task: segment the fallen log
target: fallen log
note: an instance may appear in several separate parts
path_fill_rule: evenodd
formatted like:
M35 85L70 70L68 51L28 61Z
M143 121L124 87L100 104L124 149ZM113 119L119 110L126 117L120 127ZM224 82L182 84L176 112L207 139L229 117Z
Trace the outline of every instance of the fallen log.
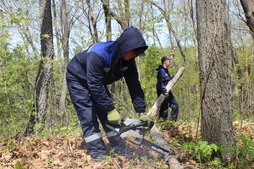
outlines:
M172 150L172 149L163 137L163 136L160 132L158 128L155 126L154 125L150 132L150 134L152 138L157 138L153 140L155 141L155 143L168 150ZM178 160L177 159L177 155L165 155L164 158L166 162L167 162L170 167L170 169L180 169L180 165L181 166Z

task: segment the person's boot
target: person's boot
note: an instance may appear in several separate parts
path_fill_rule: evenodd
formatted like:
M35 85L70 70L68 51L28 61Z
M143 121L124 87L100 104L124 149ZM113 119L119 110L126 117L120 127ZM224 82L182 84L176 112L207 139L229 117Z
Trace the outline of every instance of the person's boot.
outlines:
M98 139L97 139L88 143L86 143L87 147L87 154L89 154L92 158L92 160L96 162L100 162L103 161L106 157L107 156L106 147L103 140L102 139L102 138Z
M106 157L106 155L100 155L96 157L92 157L92 160L95 162L101 162L105 160L106 160L107 155Z

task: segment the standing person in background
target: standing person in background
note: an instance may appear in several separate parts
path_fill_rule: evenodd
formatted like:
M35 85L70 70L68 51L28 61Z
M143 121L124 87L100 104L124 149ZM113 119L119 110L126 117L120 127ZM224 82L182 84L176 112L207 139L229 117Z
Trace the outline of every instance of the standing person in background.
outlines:
M167 94L166 86L168 83L173 77L171 77L169 72L168 69L172 64L172 59L167 56L165 56L161 58L161 65L156 69L157 71L157 88L156 86L157 91L157 95L159 98L160 94L161 94L165 95L165 99L160 108L159 114L159 118L163 118L161 119L166 120L168 119L168 108L171 107L172 109L169 119L175 121L177 120L179 108L178 105L176 98L173 95L171 91L168 93Z
M145 55L145 51L148 47L143 37L138 29L133 27L128 27L115 41L101 42L92 45L87 49L76 55L70 62L67 67L67 71L66 76L69 93L81 124L84 139L88 148L88 152L95 161L100 161L104 159L107 153L99 126L98 119L101 123L103 128L105 131L112 148L121 155L121 154L126 147L125 142L115 133L106 127L106 123L115 127L119 126L121 119L120 115L116 108L106 85L110 84L124 77L127 84L134 108L137 113L143 114L145 112L146 108L144 93L141 87L136 66L135 57ZM144 114L139 117L141 121L149 122L150 118Z

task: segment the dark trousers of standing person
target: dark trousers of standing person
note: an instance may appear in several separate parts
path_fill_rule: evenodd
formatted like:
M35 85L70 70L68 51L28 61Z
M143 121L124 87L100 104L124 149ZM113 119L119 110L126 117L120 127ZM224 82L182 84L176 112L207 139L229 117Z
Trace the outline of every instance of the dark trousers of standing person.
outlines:
M172 108L171 115L170 113L170 117L169 119L175 121L176 121L178 116L179 108L177 100L173 97L169 97L165 99L160 108L159 114L159 118L162 118L164 120L168 120L168 110L169 107Z

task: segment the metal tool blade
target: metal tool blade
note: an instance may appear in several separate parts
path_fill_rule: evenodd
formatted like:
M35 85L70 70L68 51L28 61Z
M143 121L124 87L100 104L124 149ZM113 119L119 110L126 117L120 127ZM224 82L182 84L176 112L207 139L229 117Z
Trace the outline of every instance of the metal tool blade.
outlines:
M144 138L141 144L142 145L160 154L164 156L167 155L174 155L177 154L173 151L175 150L167 150L158 145L155 144L145 139Z

